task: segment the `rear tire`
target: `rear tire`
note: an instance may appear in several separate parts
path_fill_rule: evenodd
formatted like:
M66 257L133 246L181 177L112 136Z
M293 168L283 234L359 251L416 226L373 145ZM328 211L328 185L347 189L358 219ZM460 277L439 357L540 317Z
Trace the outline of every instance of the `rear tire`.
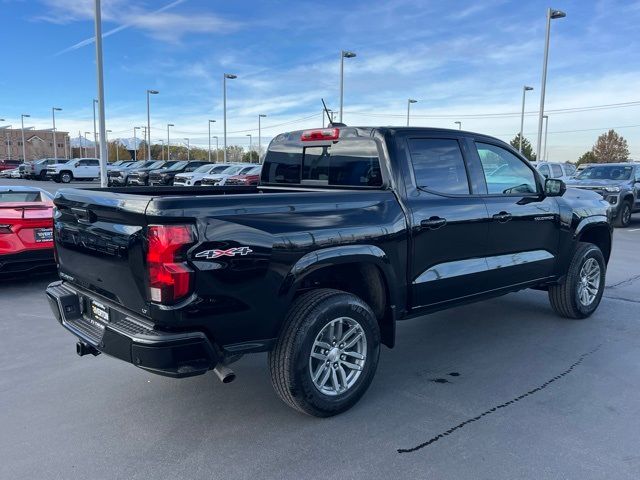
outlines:
M46 171L44 170L42 170L39 175L39 179L42 181L46 181L47 179Z
M617 227L626 228L630 225L631 221L632 207L632 203L628 200L623 202L621 206L617 216L615 220L615 226Z
M601 250L595 244L579 242L570 264L568 272L563 283L549 287L548 295L552 308L562 317L574 319L583 319L589 317L598 308L605 288L606 264Z
M274 350L269 353L269 365L272 384L279 397L291 407L306 414L318 417L328 417L344 412L357 403L369 386L377 368L380 349L380 332L376 318L369 306L356 296L342 291L329 289L318 289L303 294L294 301L288 313Z

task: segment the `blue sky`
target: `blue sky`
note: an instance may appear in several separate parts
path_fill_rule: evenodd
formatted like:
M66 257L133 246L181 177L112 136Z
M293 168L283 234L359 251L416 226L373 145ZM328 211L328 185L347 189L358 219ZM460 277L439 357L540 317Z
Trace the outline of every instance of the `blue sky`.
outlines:
M146 124L146 88L160 90L152 100L152 140L165 137L166 123L174 123L172 139L190 138L192 144L207 144L207 119L217 119L211 134L222 134L222 74L229 71L239 76L228 84L228 124L230 143L248 144L247 132L257 137L257 115L263 112L263 140L285 130L319 126L322 96L333 109L338 107L338 73L340 49L355 50L357 57L345 63L345 122L352 125L405 124L407 97L419 100L412 108L412 125L455 127L454 120L463 121L463 128L510 139L519 129L519 116L477 116L519 112L523 84L536 88L528 94L525 134L534 141L544 37L546 2L493 0L473 1L383 0L322 1L103 0L104 32L114 31L104 41L107 126L115 137L131 137L133 126ZM614 126L629 142L632 156L640 160L640 103L625 107L563 112L558 110L640 101L640 1L557 1L551 6L567 11L567 17L553 22L546 108L550 116L548 150L550 160L572 160L591 147L600 132ZM0 77L0 117L18 125L21 112L31 114L31 126L50 128L51 106L59 106L58 128L75 133L93 130L91 101L96 94L93 36L93 0L0 0L0 33L3 73Z

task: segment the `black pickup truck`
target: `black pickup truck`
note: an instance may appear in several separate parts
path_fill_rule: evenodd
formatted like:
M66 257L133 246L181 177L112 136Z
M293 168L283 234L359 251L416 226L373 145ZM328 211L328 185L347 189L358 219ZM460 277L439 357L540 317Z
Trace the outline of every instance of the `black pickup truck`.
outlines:
M61 281L50 284L46 293L57 320L78 338L77 351L80 355L105 353L154 373L180 378L214 370L225 383L235 378L228 365L245 353L268 351L272 384L280 397L292 407L315 416L329 416L345 411L357 402L371 382L377 367L380 345L394 346L397 321L527 288L547 290L552 308L561 316L575 319L589 317L600 304L612 242L612 231L607 202L594 192L566 188L561 180L545 179L510 146L491 137L468 132L422 128L332 128L283 133L272 140L264 159L260 185L252 187L61 189L55 200L55 247Z

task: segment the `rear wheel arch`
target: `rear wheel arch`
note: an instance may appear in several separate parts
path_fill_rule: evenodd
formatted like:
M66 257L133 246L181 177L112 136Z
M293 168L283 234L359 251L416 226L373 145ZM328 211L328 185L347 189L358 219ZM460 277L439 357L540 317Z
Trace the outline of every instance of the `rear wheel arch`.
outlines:
M302 294L313 289L328 288L336 289L356 295L369 305L377 318L381 331L382 343L391 348L395 345L395 313L398 306L398 299L393 286L397 285L394 274L386 260L386 256L382 250L377 247L365 246L376 249L366 254L357 254L353 251L349 252L350 248L362 246L349 246L332 248L307 254L295 264L283 287L293 300ZM315 261L305 258L313 254Z

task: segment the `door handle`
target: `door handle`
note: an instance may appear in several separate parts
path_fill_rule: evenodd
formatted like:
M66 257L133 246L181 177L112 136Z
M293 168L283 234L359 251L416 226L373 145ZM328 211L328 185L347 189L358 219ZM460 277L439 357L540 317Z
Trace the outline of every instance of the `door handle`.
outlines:
M493 215L493 219L499 221L497 222L504 223L509 221L512 219L512 215L510 213L502 211L502 212Z
M446 225L447 221L446 219L435 216L433 217L428 218L430 219L425 219L421 221L421 226L424 227L434 230L438 229Z

